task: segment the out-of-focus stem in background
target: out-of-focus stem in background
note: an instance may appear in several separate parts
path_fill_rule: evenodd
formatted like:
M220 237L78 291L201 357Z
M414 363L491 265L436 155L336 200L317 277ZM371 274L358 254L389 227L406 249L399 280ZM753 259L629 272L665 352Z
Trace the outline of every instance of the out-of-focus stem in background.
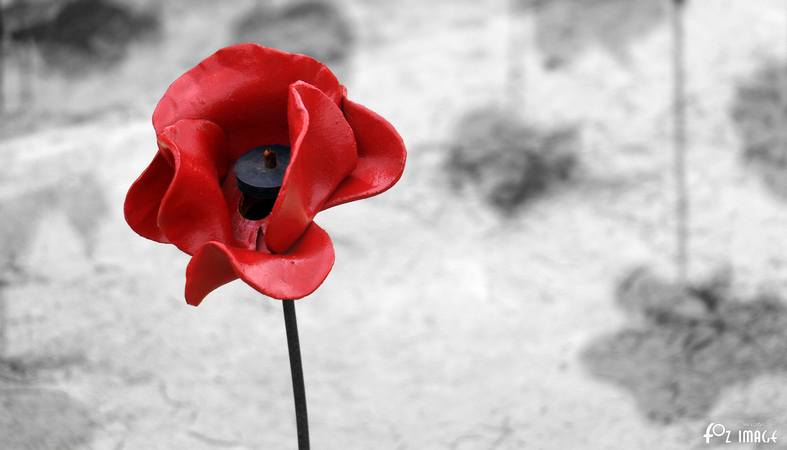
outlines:
M686 166L687 151L686 126L685 75L685 49L684 14L685 0L672 0L673 74L673 138L674 160L675 196L676 249L675 258L677 280L681 283L686 283L689 273L690 258L689 251L689 205Z
M779 88L779 102L778 104L779 110L776 116L781 119L777 125L779 132L779 144L782 155L787 155L787 2L783 2L784 10L785 30L783 61L776 67L780 67Z
M34 66L34 45L35 39L31 33L27 33L19 49L19 73L20 104L23 109L30 109L34 100L34 88L33 84ZM30 14L23 14L24 22L21 27L24 29L29 29L31 25L31 18ZM28 6L27 0L18 0L19 4L23 6Z
M2 0L0 0L0 116L4 115L5 109L5 36L4 7Z
M524 12L525 8L519 4L521 0L505 0L506 4L508 20L507 47L507 52L508 70L506 76L507 86L506 99L509 103L510 110L515 112L523 117L525 112L526 88L526 82L523 52L525 48L524 41L525 34L523 29L525 24Z

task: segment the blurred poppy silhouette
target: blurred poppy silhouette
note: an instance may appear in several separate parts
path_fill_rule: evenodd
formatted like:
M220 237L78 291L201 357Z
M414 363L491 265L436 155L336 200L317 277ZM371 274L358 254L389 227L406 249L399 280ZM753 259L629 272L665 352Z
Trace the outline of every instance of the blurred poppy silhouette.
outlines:
M130 43L157 36L160 28L159 18L150 13L137 13L124 6L105 0L75 0L67 2L37 2L17 1L4 10L11 41L17 45L35 45L48 67L67 75L76 75L92 69L110 67L122 61L127 54Z

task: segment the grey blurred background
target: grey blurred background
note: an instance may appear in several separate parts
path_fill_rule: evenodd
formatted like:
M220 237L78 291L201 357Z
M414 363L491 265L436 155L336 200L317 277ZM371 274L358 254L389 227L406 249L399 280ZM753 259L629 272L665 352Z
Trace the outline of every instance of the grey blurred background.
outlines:
M385 116L402 134L410 153L403 180L383 196L322 212L315 220L332 234L337 264L318 292L297 303L314 449L612 449L787 448L787 436L773 444L706 442L702 436L712 421L730 430L787 431L787 5L783 0L689 0L685 10L686 131L687 269L685 283L676 274L677 225L673 137L673 8L669 0L406 0L234 1L176 0L2 0L0 167L0 449L289 449L296 445L286 345L280 305L237 281L212 293L198 309L182 300L187 255L136 236L121 217L124 193L157 151L150 119L155 103L172 80L221 46L251 40L325 60L348 88L350 97Z

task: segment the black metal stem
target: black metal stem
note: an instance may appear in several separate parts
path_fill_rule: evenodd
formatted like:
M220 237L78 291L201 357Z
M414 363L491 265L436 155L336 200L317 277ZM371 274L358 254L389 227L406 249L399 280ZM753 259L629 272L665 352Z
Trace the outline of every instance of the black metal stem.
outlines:
M295 306L295 301L291 300L282 300L291 371L295 409L296 422L299 450L309 450L309 439L307 405L305 393L304 381L297 325Z

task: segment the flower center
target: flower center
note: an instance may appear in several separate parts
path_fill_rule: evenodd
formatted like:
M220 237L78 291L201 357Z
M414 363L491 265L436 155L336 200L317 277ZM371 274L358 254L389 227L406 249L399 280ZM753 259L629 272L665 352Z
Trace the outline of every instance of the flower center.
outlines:
M242 194L242 199L239 206L239 210L242 216L250 220L261 220L269 215L274 205L282 184L285 172L290 161L290 147L281 145L266 145L249 150L239 158L235 165L235 170L237 185Z

